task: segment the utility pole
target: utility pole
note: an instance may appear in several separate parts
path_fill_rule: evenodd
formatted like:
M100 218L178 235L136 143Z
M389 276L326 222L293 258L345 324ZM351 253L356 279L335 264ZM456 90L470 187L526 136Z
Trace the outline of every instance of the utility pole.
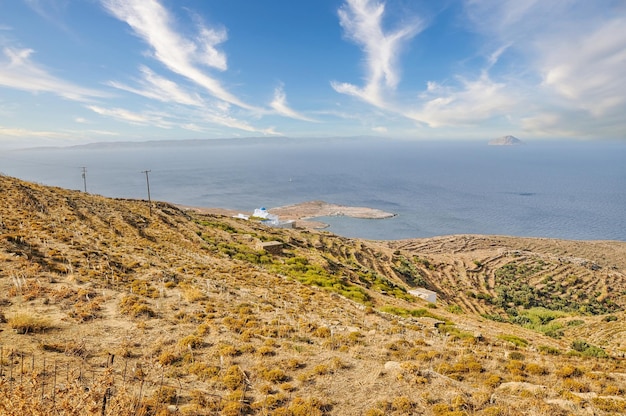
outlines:
M84 184L84 192L87 193L86 176L86 167L81 167L82 171L82 176Z
M151 216L152 208L150 192L149 177L149 172L151 172L151 170L146 170L141 172L144 173L145 173L146 177L147 189L148 194L149 210L149 215Z

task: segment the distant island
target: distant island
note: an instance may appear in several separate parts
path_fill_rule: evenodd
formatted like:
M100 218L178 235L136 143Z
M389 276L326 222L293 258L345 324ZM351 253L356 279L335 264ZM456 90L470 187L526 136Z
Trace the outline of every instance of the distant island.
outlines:
M513 136L509 135L505 136L504 136L491 140L488 144L488 145L497 146L507 146L520 145L524 144L524 142L517 138Z

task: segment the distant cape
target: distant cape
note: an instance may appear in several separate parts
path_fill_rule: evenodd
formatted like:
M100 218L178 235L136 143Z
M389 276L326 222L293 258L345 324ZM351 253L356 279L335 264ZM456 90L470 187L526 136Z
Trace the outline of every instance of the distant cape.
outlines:
M488 143L489 145L498 146L506 146L519 145L524 144L524 142L517 138L513 136L509 135L505 136L503 136L492 140Z

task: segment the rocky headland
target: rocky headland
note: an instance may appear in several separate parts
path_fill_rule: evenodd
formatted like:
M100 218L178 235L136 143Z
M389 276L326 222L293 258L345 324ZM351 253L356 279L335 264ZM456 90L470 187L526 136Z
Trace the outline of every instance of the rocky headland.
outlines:
M521 145L525 143L521 140L513 136L509 135L505 136L504 136L491 140L488 144L492 146L510 146Z

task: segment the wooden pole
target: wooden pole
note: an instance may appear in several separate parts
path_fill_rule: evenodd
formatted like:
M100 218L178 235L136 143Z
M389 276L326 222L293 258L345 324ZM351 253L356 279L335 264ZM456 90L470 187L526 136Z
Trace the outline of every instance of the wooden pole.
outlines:
M149 173L152 171L150 170L144 170L146 171L142 171L142 173L145 173L146 177L147 191L148 195L149 209L149 215L151 216L152 211L151 208L152 208L150 191L149 178Z

